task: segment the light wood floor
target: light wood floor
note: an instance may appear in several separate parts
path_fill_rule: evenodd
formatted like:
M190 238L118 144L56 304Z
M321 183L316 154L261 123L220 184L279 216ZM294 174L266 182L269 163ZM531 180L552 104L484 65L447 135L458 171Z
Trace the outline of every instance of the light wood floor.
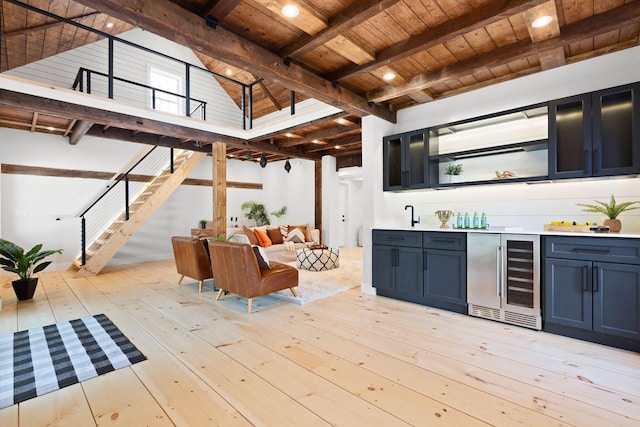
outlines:
M220 426L432 426L520 425L535 426L571 425L580 426L640 426L640 355L638 354L380 297L363 295L356 289L303 306L265 296L254 301L254 314L248 315L246 301L230 295L215 303L215 293L210 288L198 295L196 283L186 279L181 288L176 285L178 277L171 261L111 267L98 277L76 280L66 271L43 274L34 300L17 304L8 277L0 278L3 307L0 313L0 334L104 312L146 356L149 360L1 410L0 426L141 426L145 425Z

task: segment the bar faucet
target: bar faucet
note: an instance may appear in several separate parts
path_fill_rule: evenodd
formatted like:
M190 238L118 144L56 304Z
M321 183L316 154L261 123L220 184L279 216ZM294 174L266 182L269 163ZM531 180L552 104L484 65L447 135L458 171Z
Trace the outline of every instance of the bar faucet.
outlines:
M405 205L405 208L403 209L407 210L407 208L411 208L411 227L414 227L414 225L419 223L419 221L418 220L414 220L414 206L412 205Z

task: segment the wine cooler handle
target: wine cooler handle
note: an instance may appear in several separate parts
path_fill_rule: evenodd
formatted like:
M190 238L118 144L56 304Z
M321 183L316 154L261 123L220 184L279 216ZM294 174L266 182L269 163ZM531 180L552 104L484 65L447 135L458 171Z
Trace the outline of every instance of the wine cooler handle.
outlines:
M496 289L497 297L500 298L501 296L502 272L501 268L502 264L502 261L501 246L497 246L496 249L496 273L497 271Z

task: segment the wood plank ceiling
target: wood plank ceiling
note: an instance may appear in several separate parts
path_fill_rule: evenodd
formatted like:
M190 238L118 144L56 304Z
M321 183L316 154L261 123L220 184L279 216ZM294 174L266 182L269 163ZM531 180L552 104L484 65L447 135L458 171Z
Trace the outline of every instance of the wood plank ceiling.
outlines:
M290 107L290 89L295 89L295 102L314 97L343 109L346 113L246 142L234 141L228 144L228 156L258 161L262 149L268 148L270 159L293 157L317 158L326 154L335 155L342 166L359 164L361 152L360 118L370 113L393 121L397 110L638 45L640 32L640 0L321 0L151 0L131 2L127 0L31 0L30 4L111 34L118 34L137 26L192 48L208 69L246 83L263 79L254 94L254 118ZM8 0L2 0L2 71L8 70L92 42L97 38L18 7ZM11 115L15 108L0 108L0 125L70 135L78 123L35 110ZM282 8L295 3L299 12L296 18L283 17ZM552 18L548 26L533 28L532 22L545 14ZM230 92L236 90L220 78L220 84ZM180 135L176 141L183 145L190 138Z

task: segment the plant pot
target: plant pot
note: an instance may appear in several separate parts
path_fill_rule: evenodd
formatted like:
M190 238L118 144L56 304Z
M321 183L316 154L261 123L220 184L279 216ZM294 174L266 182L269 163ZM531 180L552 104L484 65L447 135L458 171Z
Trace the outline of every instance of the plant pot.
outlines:
M611 233L612 232L617 232L621 231L621 221L618 219L607 219L604 221L604 225L609 227Z
M33 278L27 279L21 279L13 281L12 283L14 291L18 300L27 300L32 298L36 290L38 278Z

